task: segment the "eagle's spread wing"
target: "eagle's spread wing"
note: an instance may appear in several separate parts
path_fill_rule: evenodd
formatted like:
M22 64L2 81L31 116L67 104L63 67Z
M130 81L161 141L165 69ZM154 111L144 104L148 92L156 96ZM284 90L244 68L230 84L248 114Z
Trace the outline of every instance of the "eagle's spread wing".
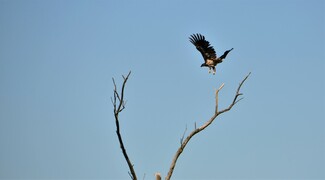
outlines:
M234 49L232 48L229 50L225 51L223 55L219 57L221 58L219 59L225 59L228 53L232 50Z
M208 59L216 59L217 56L215 51L214 49L206 39L205 41L205 37L203 35L199 34L194 34L189 38L191 43L196 46L197 50L201 53L205 61Z

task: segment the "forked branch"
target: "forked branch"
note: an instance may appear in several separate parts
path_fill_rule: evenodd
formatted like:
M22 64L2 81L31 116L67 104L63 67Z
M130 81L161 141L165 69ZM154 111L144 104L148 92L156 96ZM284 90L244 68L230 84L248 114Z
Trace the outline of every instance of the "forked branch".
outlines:
M197 128L195 123L195 128L183 141L184 135L181 139L181 144L173 158L169 171L165 179L166 180L170 180L171 177L173 173L173 171L176 165L176 163L178 159L181 154L192 137L198 133L202 131L210 125L216 118L219 115L230 110L234 105L242 99L243 98L238 99L239 95L240 96L244 94L240 93L240 90L243 84L249 76L252 73L249 73L241 82L238 87L234 98L231 104L227 108L220 111L218 109L218 95L219 91L223 88L224 84L223 84L216 90L215 95L216 96L215 99L216 104L215 105L215 112L213 116L205 123L201 126Z
M122 76L124 81L123 82L120 94L118 91L114 78L112 78L114 86L114 95L112 99L111 97L112 105L113 103L115 121L117 130L116 131L122 152L125 159L126 160L129 167L130 172L129 173L130 177L134 180L137 180L137 177L135 171L126 151L120 132L119 119L119 113L123 111L125 107L126 102L124 99L124 89L127 81L131 73L131 71L127 74L126 78L125 76Z

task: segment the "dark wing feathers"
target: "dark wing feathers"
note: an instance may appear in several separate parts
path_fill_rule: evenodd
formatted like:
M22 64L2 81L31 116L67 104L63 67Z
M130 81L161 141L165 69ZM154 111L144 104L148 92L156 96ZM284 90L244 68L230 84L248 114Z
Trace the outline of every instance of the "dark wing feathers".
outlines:
M234 49L232 48L229 50L225 51L223 55L219 57L221 58L219 59L225 59L228 53L232 50Z
M205 41L205 37L203 35L199 34L194 34L189 37L191 43L196 46L197 50L201 53L205 61L208 59L216 59L217 56L215 51L214 49L206 39Z

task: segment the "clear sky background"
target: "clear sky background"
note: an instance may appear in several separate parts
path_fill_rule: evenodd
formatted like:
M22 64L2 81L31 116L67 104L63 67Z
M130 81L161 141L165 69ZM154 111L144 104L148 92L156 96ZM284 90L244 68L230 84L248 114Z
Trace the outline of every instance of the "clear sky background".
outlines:
M219 116L211 126L193 138L179 159L172 179L325 179L325 32L325 3L321 0L227 0L137 1L33 0L0 0L0 179L129 179L128 168L121 152L115 132L116 128L110 98L113 94L112 76L120 86L122 80L121 75L132 71L126 90L127 107L120 116L122 136L139 178L154 179L154 173L159 171L165 177L186 126L188 134L195 124L200 125L209 119L214 113L214 91L224 82L225 86L220 93L220 108L226 108L231 102L239 82L251 71L251 75L242 88L245 97L231 111ZM220 55L227 49L234 48L225 61L217 67L217 75L208 74L207 68L200 68L203 58L187 38L193 33L203 33Z

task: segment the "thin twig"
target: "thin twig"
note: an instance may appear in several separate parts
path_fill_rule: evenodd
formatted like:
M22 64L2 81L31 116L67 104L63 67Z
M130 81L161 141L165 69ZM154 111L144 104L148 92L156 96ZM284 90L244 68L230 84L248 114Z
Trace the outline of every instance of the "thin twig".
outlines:
M224 87L224 83L216 90L215 95L216 102L215 109L215 113L219 112L218 111L218 103L219 105L218 100L218 94L220 90Z
M184 132L180 140L180 144L182 144L184 139L185 134L187 130L187 124L184 131Z

